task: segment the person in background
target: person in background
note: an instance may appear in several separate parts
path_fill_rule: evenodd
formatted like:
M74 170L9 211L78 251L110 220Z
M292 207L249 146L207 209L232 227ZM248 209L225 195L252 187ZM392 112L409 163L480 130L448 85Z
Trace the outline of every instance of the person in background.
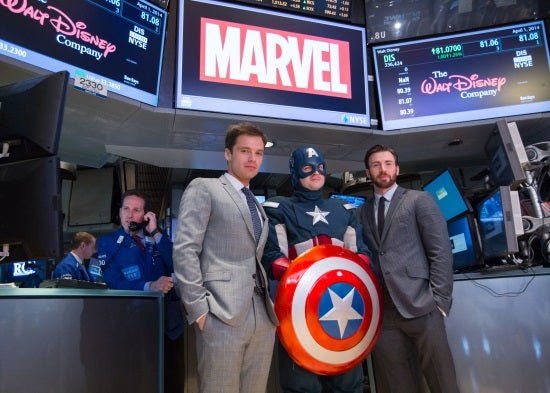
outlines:
M98 260L103 272L103 278L109 289L136 290L143 291L160 292L164 293L165 316L164 320L165 326L165 393L181 392L183 388L183 371L180 363L184 360L181 349L183 342L183 315L179 298L175 290L175 282L173 277L172 242L170 238L161 232L158 227L156 214L150 210L150 204L147 196L139 190L127 190L121 197L121 206L119 211L121 226L118 230L98 239Z
M52 273L52 278L57 279L55 278L71 279L92 282L83 261L90 259L96 251L96 238L91 234L87 232L78 232L73 235L73 240L71 244L71 250L65 258L59 262Z
M189 323L195 327L200 393L256 393L265 392L274 348L275 330L278 321L273 309L273 304L266 290L266 275L260 262L268 232L267 219L261 206L255 199L248 187L252 178L259 172L263 159L267 138L260 129L250 123L242 123L230 127L225 138L225 158L227 162L227 172L218 178L196 178L187 186L180 203L174 249L175 270L182 299Z
M278 281L295 258L315 245L324 244L332 244L341 246L356 253L369 264L369 252L361 237L362 232L356 216L355 206L336 199L323 199L323 189L327 168L322 154L313 147L300 147L293 152L289 160L291 180L294 189L292 197L277 196L266 201L263 205L269 220L269 235L262 261L272 283L272 295L275 296ZM279 370L279 379L283 392L308 392L315 393L323 391L323 385L328 386L330 392L363 393L364 372L361 364L350 370L339 375L329 376L319 376L297 365L279 342L278 348Z
M373 184L374 194L360 209L358 214L363 226L364 239L373 254L373 269L382 287L384 315L381 332L373 351L373 359L377 391L396 393L410 393L423 392L423 375L432 393L458 393L454 363L448 342L444 320L451 310L453 282L452 252L445 220L433 197L427 192L406 189L397 185L396 181L399 173L398 155L391 147L376 145L367 151L364 159L367 176Z

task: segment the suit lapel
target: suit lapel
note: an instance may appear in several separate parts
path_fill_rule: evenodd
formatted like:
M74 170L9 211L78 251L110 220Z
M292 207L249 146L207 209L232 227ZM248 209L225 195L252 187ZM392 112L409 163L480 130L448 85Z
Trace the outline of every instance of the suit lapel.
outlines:
M398 187L395 192L391 200L390 205L386 214L382 236L382 240L385 237L392 223L394 214L398 207L401 203L405 194L406 189Z

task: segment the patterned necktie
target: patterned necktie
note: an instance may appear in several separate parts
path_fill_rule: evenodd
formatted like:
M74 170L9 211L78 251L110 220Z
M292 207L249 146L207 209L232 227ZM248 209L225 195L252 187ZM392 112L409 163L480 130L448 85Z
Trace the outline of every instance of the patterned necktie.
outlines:
M139 247L142 252L145 252L145 247L140 237L136 234L137 235L133 235L132 237L135 241Z
M244 187L240 190L245 194L247 202L252 218L255 239L257 244L261 235L262 227L261 221L260 219L255 202L255 198L253 194L247 187Z
M385 217L385 203L386 199L384 197L380 197L379 200L378 204L377 219L377 223L379 235L381 238L382 234L384 225Z

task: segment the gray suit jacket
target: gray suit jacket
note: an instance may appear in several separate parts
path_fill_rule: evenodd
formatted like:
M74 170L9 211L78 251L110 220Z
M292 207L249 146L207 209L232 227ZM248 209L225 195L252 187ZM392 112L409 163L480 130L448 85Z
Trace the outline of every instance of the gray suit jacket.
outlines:
M374 217L374 198L369 199L360 209L358 214L363 226L364 239L373 254L375 272L384 283L395 305L403 317L412 318L424 315L434 310L436 305L448 315L451 307L453 282L452 251L445 220L430 193L398 187L393 197L385 218L384 229L380 239Z
M178 282L178 287L187 315L190 324L209 311L225 323L232 326L238 326L242 324L252 304L255 282L252 276L258 271L263 277L263 282L267 284L267 277L260 262L268 232L267 218L260 204L257 204L263 218L264 224L258 245L256 245L250 212L246 203L224 175L217 179L197 178L188 185L181 199L173 251L174 268ZM266 309L273 323L278 324L271 299L266 294L265 299Z

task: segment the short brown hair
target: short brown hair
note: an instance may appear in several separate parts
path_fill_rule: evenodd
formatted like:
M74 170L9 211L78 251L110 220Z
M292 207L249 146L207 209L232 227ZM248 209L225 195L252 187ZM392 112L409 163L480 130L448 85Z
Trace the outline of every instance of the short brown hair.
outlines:
M264 147L267 142L267 136L256 126L250 123L245 122L230 126L227 132L225 139L225 148L232 152L232 148L235 146L237 139L240 135L244 135L257 136L261 137L264 145Z
M73 240L71 244L71 250L75 250L79 247L81 243L86 243L84 244L88 245L95 241L96 239L93 235L87 232L76 232L73 237Z
M370 156L376 153L385 151L389 152L394 156L395 160L395 164L398 165L398 156L394 149L385 145L378 144L373 146L366 152L364 159L365 168L369 170L369 160Z

